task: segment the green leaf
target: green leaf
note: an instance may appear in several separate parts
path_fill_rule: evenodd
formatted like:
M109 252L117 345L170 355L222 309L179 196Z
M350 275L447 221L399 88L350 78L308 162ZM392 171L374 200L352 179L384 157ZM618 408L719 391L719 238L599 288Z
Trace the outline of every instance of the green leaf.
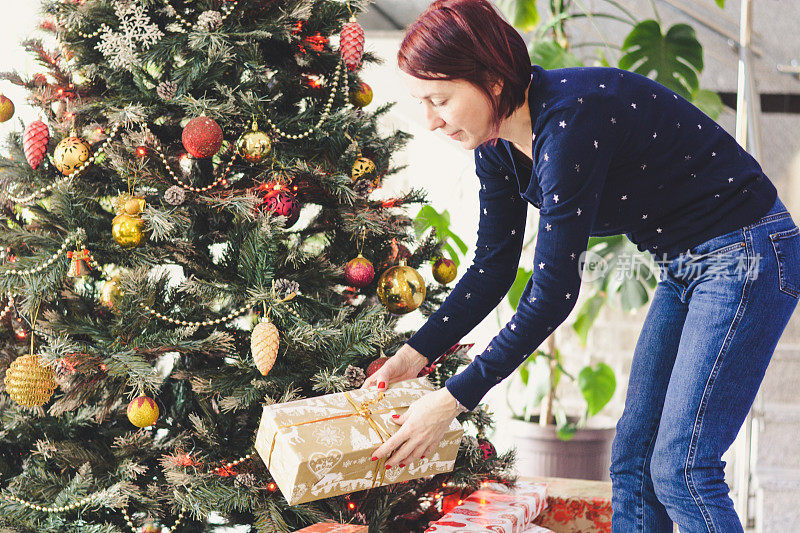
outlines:
M501 9L513 26L522 32L528 32L534 30L539 22L539 15L534 1L528 0L501 0L499 4Z
M703 89L696 89L692 95L692 103L707 115L714 120L718 118L724 109L724 105L718 93Z
M584 398L587 403L587 409L590 417L597 414L612 398L616 388L616 380L613 370L607 364L600 362L594 368L587 366L582 369L578 377L578 385Z
M649 294L640 280L626 277L622 283L619 289L621 305L624 311L633 311L639 308L649 301Z
M577 57L570 53L553 41L541 40L540 41L532 42L529 47L532 64L536 64L546 69L554 69L558 68L583 66L582 62Z
M516 278L512 286L507 295L509 303L514 311L517 309L520 298L533 272L522 268L518 268Z
M605 301L605 297L600 294L595 294L584 303L580 310L572 327L579 337L582 346L585 347L587 342L588 332L596 319Z
M703 69L703 49L696 37L694 29L686 24L676 24L669 29L666 35L662 35L660 25L654 20L647 20L638 24L625 39L622 47L626 54L619 59L619 67L647 76L654 72L656 81L676 92L688 100L699 85L698 76Z
M716 2L719 7L724 9L725 5L725 0L716 0Z
M557 437L562 440L566 441L572 439L577 431L577 427L575 424L568 421L566 414L562 409L558 409L555 413L557 432Z

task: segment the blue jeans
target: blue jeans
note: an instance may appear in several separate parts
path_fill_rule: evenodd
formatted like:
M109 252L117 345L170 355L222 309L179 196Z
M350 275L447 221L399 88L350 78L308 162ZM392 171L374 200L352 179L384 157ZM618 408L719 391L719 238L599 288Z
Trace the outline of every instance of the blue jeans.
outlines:
M755 223L711 239L660 265L661 275L635 349L625 405L612 448L612 532L672 533L674 520L682 533L730 533L743 531L725 483L722 456L734 440L752 404L777 343L800 298L800 231L779 198L770 212Z

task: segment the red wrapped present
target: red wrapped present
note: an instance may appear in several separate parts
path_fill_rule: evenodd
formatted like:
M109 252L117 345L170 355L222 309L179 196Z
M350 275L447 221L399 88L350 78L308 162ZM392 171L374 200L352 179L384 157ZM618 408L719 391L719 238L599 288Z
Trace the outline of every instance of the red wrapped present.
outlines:
M492 484L471 494L462 504L454 508L440 519L430 524L426 532L451 533L485 532L500 533L522 533L542 511L546 504L547 486L542 483L523 482L518 483L514 489L509 489L501 485Z
M296 531L296 533L368 533L368 526L351 524L345 524L330 522L321 522Z
M559 533L610 533L612 513L611 502L611 482L559 478L535 477L524 477L525 481L543 483L547 484L547 509L533 522Z

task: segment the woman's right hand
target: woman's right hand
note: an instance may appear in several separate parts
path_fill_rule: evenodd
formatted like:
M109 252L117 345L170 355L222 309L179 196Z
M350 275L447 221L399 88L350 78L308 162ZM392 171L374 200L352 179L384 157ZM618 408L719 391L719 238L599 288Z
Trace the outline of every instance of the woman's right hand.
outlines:
M427 358L415 350L406 343L399 350L384 363L382 367L366 379L361 388L377 387L381 391L386 389L390 384L418 377L419 372L428 364Z

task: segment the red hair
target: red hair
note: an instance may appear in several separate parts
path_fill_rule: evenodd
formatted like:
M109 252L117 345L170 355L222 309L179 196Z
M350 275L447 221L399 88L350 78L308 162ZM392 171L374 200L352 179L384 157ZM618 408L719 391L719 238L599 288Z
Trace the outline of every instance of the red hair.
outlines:
M427 80L463 80L473 84L487 96L492 106L491 121L494 134L498 134L500 122L508 117L525 102L525 92L531 78L531 62L524 40L518 32L504 20L488 0L437 0L430 5L408 29L398 51L398 65L401 70L414 77ZM499 97L495 97L492 89L499 80L504 84Z

